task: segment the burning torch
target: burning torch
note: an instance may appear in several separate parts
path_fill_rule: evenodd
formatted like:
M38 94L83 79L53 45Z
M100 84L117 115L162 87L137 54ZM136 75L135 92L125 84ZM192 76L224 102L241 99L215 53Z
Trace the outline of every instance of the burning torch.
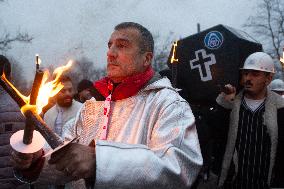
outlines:
M179 59L175 58L177 43L177 41L175 41L173 45L173 50L171 59L171 63L172 67L171 65L172 75L172 84L174 88L176 88L177 82L177 66L178 60Z
M39 64L40 66L41 61L38 54L36 56L36 71L34 79L30 96L30 100L29 104L32 105L36 105L36 101L41 83L43 78L44 73L43 71L39 69ZM24 144L28 145L32 143L33 134L35 127L35 125L30 123L32 123L31 117L27 115L26 120L26 125L24 129L23 142ZM38 141L40 139L38 139L34 141Z
M280 63L282 67L282 72L283 72L284 70L284 47L283 49L283 54L281 58L280 56ZM283 73L282 74L282 78L283 77Z
M46 140L52 149L54 149L60 146L63 146L64 143L62 139L48 127L39 115L42 109L48 102L48 98L53 96L59 92L63 87L63 85L57 81L60 76L65 70L70 68L73 62L70 62L65 66L60 67L55 70L56 77L53 81L47 82L48 76L48 72L44 72L39 69L40 60L38 56L36 58L36 72L34 80L31 94L29 98L21 94L6 78L4 74L2 75L0 80L0 84L3 88L15 101L21 109L21 113L22 112L26 118L26 124L25 129L14 133L10 139L10 143L13 149L19 152L26 153L33 153L39 150L43 147Z
M283 56L281 58L280 56L280 61L282 64L282 69L284 67L284 47L283 50Z

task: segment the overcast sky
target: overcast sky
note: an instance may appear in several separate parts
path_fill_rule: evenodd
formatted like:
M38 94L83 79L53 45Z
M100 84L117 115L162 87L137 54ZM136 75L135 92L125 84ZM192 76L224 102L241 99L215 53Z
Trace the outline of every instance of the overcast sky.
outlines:
M230 26L234 28L244 30L242 26L246 21L247 18L256 12L256 4L257 0L79 0L51 0L47 1L43 0L4 0L0 5L0 32L6 31L14 34L18 31L27 32L34 37L32 44L26 44L14 43L13 48L7 51L6 55L13 57L24 65L26 74L32 76L34 71L34 56L38 52L44 65L54 64L61 65L65 63L70 59L78 58L85 56L94 62L95 66L102 67L106 65L106 60L107 42L114 26L120 22L129 21L137 22L145 26L155 35L159 34L162 39L168 35L171 30L174 34L171 38L185 37L196 33L197 29L196 24L201 23L201 30L209 28L218 24L222 24Z

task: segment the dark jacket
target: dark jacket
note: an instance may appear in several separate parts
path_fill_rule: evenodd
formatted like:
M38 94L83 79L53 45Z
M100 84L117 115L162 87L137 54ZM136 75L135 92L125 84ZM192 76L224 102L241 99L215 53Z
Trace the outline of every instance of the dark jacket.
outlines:
M11 157L9 157L11 149L10 144L10 138L13 133L19 130L24 128L25 123L24 121L24 117L21 113L19 108L10 96L0 87L0 189L13 189L28 188L13 177L13 170L9 162Z
M269 167L268 179L267 183L272 187L284 187L284 176L283 172L284 168L284 152L283 148L284 142L284 99L279 95L271 91L268 91L265 103L264 124L267 128L271 141L270 168ZM224 143L219 146L221 154L224 154L223 158L221 171L219 179L219 186L222 186L228 176L229 169L233 158L238 129L238 125L239 113L241 102L243 96L243 92L241 92L235 97L234 101L228 102L223 99L222 95L219 95L217 99L218 107L214 117L215 121L220 124L215 124L216 130L216 135L224 135L220 138L218 142Z

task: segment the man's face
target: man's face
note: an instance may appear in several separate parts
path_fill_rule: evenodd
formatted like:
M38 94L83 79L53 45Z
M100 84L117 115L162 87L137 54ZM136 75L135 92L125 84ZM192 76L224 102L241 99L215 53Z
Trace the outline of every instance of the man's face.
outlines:
M149 52L141 53L139 43L141 39L139 31L133 28L127 28L125 29L115 30L112 34L110 38L108 43L107 62L107 76L111 79L116 83L118 83L125 79L125 78L145 71L147 67L151 64L151 60L154 53Z
M61 91L57 94L56 99L57 97L57 104L62 107L70 107L72 105L73 93L73 87L71 82L69 81L67 81L62 83L64 86L62 90L61 88Z
M254 96L261 93L266 90L267 85L271 82L272 78L272 75L261 71L251 70L243 70L242 73L242 81L244 88L245 92L249 94Z

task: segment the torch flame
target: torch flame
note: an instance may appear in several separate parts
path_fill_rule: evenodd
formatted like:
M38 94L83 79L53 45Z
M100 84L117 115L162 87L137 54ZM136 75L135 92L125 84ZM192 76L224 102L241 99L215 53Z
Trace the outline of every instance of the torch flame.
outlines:
M283 58L280 57L280 62L282 63L282 67L284 67L284 47L283 49Z
M10 85L16 92L24 101L25 103L29 103L29 95L28 97L24 95L21 94L17 89L18 88L15 88L11 82L7 79L5 74L4 71L1 77L1 79L2 79Z
M176 50L177 45L177 41L175 41L173 45L173 51L171 59L171 63L178 62L178 59L175 58Z
M39 90L36 102L36 105L30 105L30 96L25 96L18 91L13 85L13 84L8 81L4 73L2 74L1 78L7 82L16 92L24 101L27 104L21 107L21 111L23 114L28 110L35 110L38 115L42 112L42 108L48 104L48 102L49 98L54 96L64 87L63 84L58 81L58 80L64 71L68 70L72 65L72 61L70 60L67 65L56 68L53 74L55 74L55 79L51 81L47 82L47 81L49 77L49 73L48 71L44 71L44 73L42 81Z
M38 96L36 102L37 113L40 114L42 110L42 108L48 104L48 102L49 98L54 96L64 87L62 83L58 83L58 80L64 71L68 70L72 65L72 61L70 60L67 65L60 67L56 68L53 73L54 74L56 74L55 79L51 81L46 83L46 82L49 77L49 76L48 72L45 72L43 76L42 83L39 90Z

